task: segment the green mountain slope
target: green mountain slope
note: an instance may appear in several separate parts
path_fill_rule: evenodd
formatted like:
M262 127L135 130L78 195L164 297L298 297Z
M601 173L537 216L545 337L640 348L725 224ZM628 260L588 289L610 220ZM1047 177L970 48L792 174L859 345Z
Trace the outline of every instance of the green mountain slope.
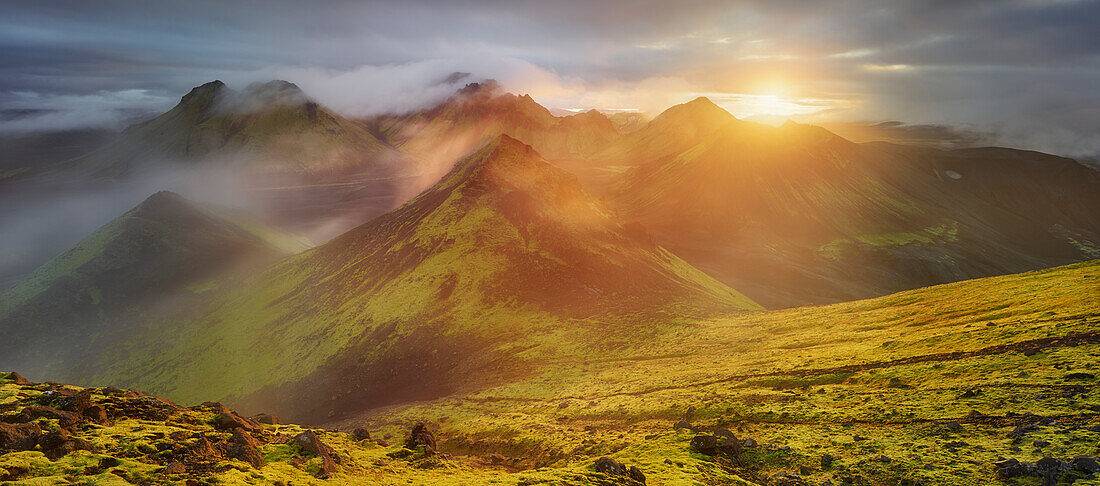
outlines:
M602 204L585 194L574 177L547 163L529 147L505 135L464 160L432 188L400 208L312 250L284 261L186 327L162 326L169 334L146 336L102 361L109 372L88 377L89 381L129 383L185 401L224 396L243 408L272 408L288 416L312 422L398 401L433 397L525 372L532 362L577 352L591 342L665 333L688 316L759 307L650 242L639 229L625 226Z
M79 363L82 355L104 344L103 340L129 329L125 323L128 312L148 308L162 299L219 276L235 266L250 263L261 264L305 248L305 242L257 223L198 205L170 192L161 192L151 196L135 208L105 225L64 253L50 261L0 296L0 361L2 366L18 366L39 371L35 374L62 378L45 370Z
M779 128L710 115L719 108L699 99L656 118L647 130L667 132L667 138L696 144L671 156L654 158L622 174L609 198L626 219L642 222L658 243L769 308L848 300L969 278L1018 272L1100 257L1100 174L1071 160L1039 153L1005 149L983 149L948 151L874 143L857 145L818 127L789 123ZM707 134L693 128L687 136L656 125L665 117L687 113L696 123L676 122L676 127L720 125ZM640 140L639 150L648 151L650 141Z
M2 444L23 444L0 456L0 478L18 483L177 484L187 481L224 484L572 484L637 485L624 475L598 468L605 456L638 469L649 485L735 484L740 485L812 484L923 485L1040 484L1043 467L1054 472L1059 484L1092 484L1100 429L1100 399L1095 392L1100 346L1100 311L1094 297L1100 289L1100 260L1036 272L953 283L856 302L701 319L667 332L624 343L607 338L591 344L587 354L535 363L532 371L493 387L427 401L403 403L325 425L305 443L302 426L251 422L212 402L187 408L131 390L30 383L0 372L0 408L4 413ZM432 439L405 447L415 424L423 424ZM706 447L708 437L731 438L739 447ZM42 436L37 442L19 441L21 433Z

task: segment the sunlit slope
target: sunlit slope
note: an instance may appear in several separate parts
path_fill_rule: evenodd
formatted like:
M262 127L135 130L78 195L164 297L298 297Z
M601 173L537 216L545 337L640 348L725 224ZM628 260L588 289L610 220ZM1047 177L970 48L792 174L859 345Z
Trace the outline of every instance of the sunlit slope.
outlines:
M0 295L0 366L17 367L34 376L65 377L58 372L65 366L80 365L83 353L96 351L104 342L98 340L126 330L126 314L135 309L147 310L161 299L225 274L228 269L247 264L268 264L283 256L306 249L304 241L241 217L193 203L174 193L161 192L151 196L135 208L105 225L64 253L45 264L12 288Z
M1071 160L1033 152L1003 149L945 151L883 144L854 144L818 127L789 123L779 128L729 119L700 142L672 156L653 160L622 174L610 200L626 219L640 221L661 245L770 308L863 298L911 288L971 278L1030 270L1100 257L1100 174ZM675 114L710 102L698 100L669 110Z
M650 484L771 484L776 474L798 474L811 484L870 484L983 485L999 481L993 462L1007 457L1030 463L1047 456L1069 461L1077 455L1095 455L1098 432L1096 380L1100 350L1100 260L1042 271L952 283L861 301L704 320L646 340L604 343L584 359L546 362L524 379L477 393L383 409L335 425L398 433L420 419L439 431L440 448L466 463L515 471L510 479L562 477L589 470L596 458L606 455L641 468ZM740 439L753 439L738 461L693 452L690 439L718 427L731 429ZM683 419L698 431L672 428ZM1011 434L1018 426L1032 426L1018 437ZM1034 440L1051 443L1037 449Z
M318 177L329 177L367 169L381 170L388 148L363 127L328 110L310 99L294 84L284 81L253 84L241 91L233 91L220 81L213 81L193 89L171 110L151 120L129 127L110 145L76 161L109 174L125 173L165 163L195 162L216 159L222 164L241 161L264 171L296 174Z
M383 404L437 396L522 373L534 362L556 355L567 355L611 336L660 334L689 316L758 308L754 303L650 242L639 229L624 226L599 202L585 194L574 177L547 163L531 147L503 136L457 165L441 182L402 207L271 269L189 326L161 325L167 334L142 336L127 350L107 356L101 364L112 368L88 381L129 383L188 402L229 396L233 404L274 409L287 416L313 422Z

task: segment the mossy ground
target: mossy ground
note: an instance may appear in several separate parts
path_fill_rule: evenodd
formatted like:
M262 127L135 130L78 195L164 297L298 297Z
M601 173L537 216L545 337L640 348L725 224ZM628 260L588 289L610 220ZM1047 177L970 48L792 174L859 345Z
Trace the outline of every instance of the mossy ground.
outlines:
M646 336L635 343L610 340L589 356L544 362L537 371L517 381L475 392L385 408L328 426L345 431L361 425L390 445L355 440L344 432L321 432L320 437L348 460L328 482L315 478L316 457L295 466L296 446L269 444L260 449L268 463L258 470L238 461L228 461L219 473L198 477L164 475L147 450L157 448L147 437L176 427L215 433L199 411L188 426L127 419L86 431L99 452L78 451L52 463L37 451L2 455L0 468L27 468L19 484L109 484L120 479L147 484L200 480L207 484L628 484L625 479L608 477L592 470L594 460L605 455L644 471L649 485L810 484L1039 485L1039 478L998 479L992 461L1007 457L1029 462L1047 456L1062 458L1100 453L1100 399L1095 380L1071 373L1100 374L1100 261L1038 272L962 282L850 303L682 322L676 330ZM693 452L688 444L696 432L672 427L681 419L700 429L725 427L760 444L746 448L741 465ZM426 421L437 435L444 457L392 457L416 421ZM121 457L123 474L106 471L89 476L84 469L106 455ZM12 402L28 390L9 383L0 388L0 404ZM297 434L299 426L266 426L271 433ZM1009 435L1017 425L1039 426L1017 439ZM1079 478L1074 485L1100 484L1096 479ZM824 466L822 456L835 458Z

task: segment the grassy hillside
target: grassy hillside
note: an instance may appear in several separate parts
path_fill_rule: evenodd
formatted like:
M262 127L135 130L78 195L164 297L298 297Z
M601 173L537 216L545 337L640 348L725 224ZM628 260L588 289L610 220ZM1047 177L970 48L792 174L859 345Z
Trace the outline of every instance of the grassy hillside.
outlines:
M638 484L624 476L599 472L594 465L603 456L640 469L648 485L785 484L935 485L1040 484L1039 475L1011 476L1011 468L998 472L1002 460L1014 459L1037 471L1054 463L1059 484L1097 485L1080 456L1096 456L1100 432L1100 404L1095 377L1100 355L1100 260L1038 272L961 282L849 303L696 320L673 331L634 340L607 340L583 357L541 361L530 374L492 388L423 402L396 405L329 425L347 431L363 427L375 440L360 440L345 433L319 432L319 436L342 460L325 480L322 459L292 439L304 430L293 425L253 425L252 435L262 466L247 464L237 444L247 441L215 425L216 404L187 409L116 390L92 389L91 401L107 408L108 422L79 427L76 436L90 442L94 451L77 450L51 463L44 447L0 456L6 479L127 481L153 484L177 482L335 484L367 481L373 484ZM9 381L0 387L0 409L12 417L31 403L61 404L41 396L48 389L63 397L79 390L49 385L17 385ZM413 424L423 421L434 435L436 455L425 447L403 448ZM734 433L740 446L709 450L701 438ZM209 455L190 453L204 441L212 444ZM187 465L186 474L170 468L177 462Z
M234 267L251 264L262 265L307 248L304 241L245 218L195 204L171 192L161 192L151 196L135 208L103 226L69 250L50 261L0 296L0 329L4 329L4 339L0 340L0 365L34 369L38 372L59 378L67 375L57 374L63 367L77 365L85 353L104 345L107 337L127 331L127 314L150 311L170 295L200 293L208 283L225 276Z
M119 383L142 387L186 402L216 396L248 409L274 408L290 417L315 422L402 400L432 398L490 381L515 378L544 360L587 354L592 346L612 340L641 339L671 331L693 317L760 307L652 243L639 228L623 225L603 204L585 194L574 177L549 164L528 146L504 136L458 164L442 181L404 206L312 250L286 260L212 306L187 326L174 321L154 325L124 348L105 353L86 380L91 383Z

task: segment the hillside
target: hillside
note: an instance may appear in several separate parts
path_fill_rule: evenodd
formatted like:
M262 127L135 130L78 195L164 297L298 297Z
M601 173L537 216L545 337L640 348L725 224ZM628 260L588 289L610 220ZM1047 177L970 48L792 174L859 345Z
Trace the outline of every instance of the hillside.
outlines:
M149 311L159 302L178 293L199 293L204 285L216 286L215 280L237 266L261 265L305 248L303 241L241 217L195 204L174 193L161 192L151 196L132 210L103 226L70 249L47 263L0 296L0 366L36 370L33 376L64 377L61 368L80 364L84 353L94 352L118 334L126 332L128 313Z
M314 423L381 405L440 396L523 374L533 363L586 352L587 348L669 332L690 317L759 307L650 242L641 229L621 224L604 205L587 195L574 177L544 161L532 148L504 135L460 163L437 184L402 207L314 249L284 261L211 307L209 312L185 327L171 321L100 358L82 382L136 385L183 401L215 396L248 410L273 409L288 417Z
M1039 153L1007 149L938 150L878 143L854 144L819 127L789 123L779 128L737 120L704 99L670 109L632 136L662 135L637 139L629 150L654 156L622 173L607 194L612 205L627 219L644 225L660 245L769 308L849 300L964 279L1019 272L1100 257L1100 174L1071 160ZM669 141L661 151L652 148L653 140ZM671 131L660 122L677 118Z
M224 483L297 484L517 484L687 485L694 484L789 485L818 484L933 485L1038 484L1047 473L1061 484L1090 485L1096 482L1100 418L1096 384L1100 315L1094 297L1100 289L1100 260L1045 271L960 282L851 303L703 319L625 346L607 346L571 359L539 361L532 372L492 388L422 402L400 404L327 425L339 429L310 431L266 414L247 419L213 402L187 408L131 390L25 383L17 375L0 382L0 434L15 451L0 456L0 481L95 481L99 484L179 484L187 480Z

